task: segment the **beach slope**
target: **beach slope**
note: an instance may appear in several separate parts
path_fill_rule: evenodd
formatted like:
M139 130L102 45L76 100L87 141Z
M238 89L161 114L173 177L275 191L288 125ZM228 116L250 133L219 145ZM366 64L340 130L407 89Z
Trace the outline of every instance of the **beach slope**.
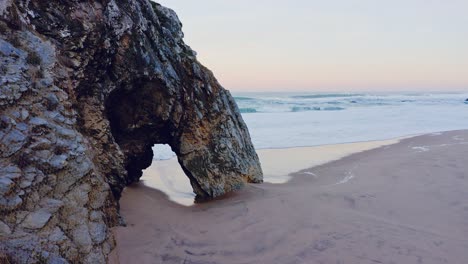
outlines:
M361 263L465 263L468 258L468 163L468 131L454 131L407 138L396 144L352 155L327 164L295 173L290 181L284 184L252 185L223 199L189 207L181 206L169 201L163 193L139 184L125 189L121 203L121 211L128 226L114 228L118 247L112 252L111 263Z

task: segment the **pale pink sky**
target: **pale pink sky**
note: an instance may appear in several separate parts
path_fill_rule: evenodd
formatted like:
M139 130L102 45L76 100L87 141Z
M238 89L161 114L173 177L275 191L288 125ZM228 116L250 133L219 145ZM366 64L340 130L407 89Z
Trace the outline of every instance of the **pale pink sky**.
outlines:
M161 0L160 3L175 10L184 24L185 40L198 54L199 60L213 71L223 86L234 91L282 91L305 90L316 91L379 90L468 90L468 0L394 0L390 1L368 0L254 0Z

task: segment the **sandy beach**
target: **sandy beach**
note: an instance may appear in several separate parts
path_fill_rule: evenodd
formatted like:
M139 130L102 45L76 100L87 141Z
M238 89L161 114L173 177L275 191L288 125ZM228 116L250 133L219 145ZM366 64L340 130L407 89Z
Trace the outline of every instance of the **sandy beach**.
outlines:
M342 158L352 154L361 152L397 143L405 137L387 140L347 143L331 145L323 145L308 147L302 147L271 149L263 149L257 150L258 155L261 162L264 176L263 178L264 182L269 183L280 184L288 182L291 178L293 173L306 168L310 168L325 164ZM161 191L166 194L170 200L182 205L189 206L194 205L195 195L189 180L180 166L176 157L165 160L154 160L150 167L143 171L143 176L140 180L144 185Z
M299 171L290 175L291 180L282 184L249 185L244 189L212 202L187 206L174 203L162 192L138 183L125 189L121 202L121 212L128 226L113 228L117 245L110 258L111 263L327 263L465 263L468 258L468 166L468 131L452 131L406 138L397 143L350 155L333 162L307 169L301 168L299 164L283 165L282 172ZM304 161L305 153L298 153ZM269 166L265 171L273 171Z

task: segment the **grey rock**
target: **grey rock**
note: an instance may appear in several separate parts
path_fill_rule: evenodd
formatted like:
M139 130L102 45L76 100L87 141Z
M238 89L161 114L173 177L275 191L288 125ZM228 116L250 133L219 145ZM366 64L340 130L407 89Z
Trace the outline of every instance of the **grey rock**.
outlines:
M55 155L50 159L49 164L50 164L52 168L57 169L61 169L67 165L67 155Z
M102 212L100 211L93 211L91 212L89 217L91 221L101 221L103 216Z
M0 175L7 178L11 179L15 179L19 178L22 174L22 173L21 169L16 166L12 165L7 165L9 166L1 167L0 170Z
M93 198L89 201L89 205L94 209L98 209L104 206L106 200L108 196L107 195L108 190L103 190L105 191L95 191L93 195Z
M48 264L68 264L69 262L65 259L60 257L54 256L53 256L48 260Z
M23 201L19 195L10 195L10 197L0 196L0 207L1 207L5 210L12 210L16 209L21 205Z
M89 229L91 237L94 243L99 244L103 242L106 238L107 234L107 228L105 224L104 223L100 223L92 222L89 225Z
M21 180L20 187L21 189L25 189L31 186L32 185L32 181L24 180L22 182Z
M57 131L56 129L57 134L64 138L71 139L76 138L77 135L75 131L70 129L61 127L57 127Z
M9 226L3 222L1 220L0 222L0 235L3 237L7 235L10 235L11 234L11 230Z
M64 202L60 200L46 198L42 200L41 199L40 206L41 208L52 214L58 211L64 204Z
M59 104L59 102L58 97L54 94L48 94L46 98L47 102L46 100L47 107L49 110L53 110L57 108ZM51 84L52 83L48 84L51 85ZM44 85L47 86L49 85Z
M14 183L10 178L4 177L2 178L0 178L0 195L2 195L2 196L8 193L14 185Z
M27 110L23 109L21 111L21 120L23 120L23 121L27 119L29 116L29 112Z
M47 125L48 125L49 122L43 118L39 117L34 117L30 119L29 124L34 126Z
M89 252L90 252L92 245L93 245L89 231L89 230L86 224L81 224L73 229L72 232L73 241L79 245L84 251Z
M23 133L27 132L28 128L29 128L27 124L23 123L17 123L16 126L17 129Z
M25 217L27 218L23 221L22 226L29 229L39 229L44 227L51 217L52 215L51 213L43 209L39 209L38 211L32 212Z
M45 150L37 150L35 153L35 158L41 162L46 163L49 158L53 155L51 151L47 149L43 149Z
M71 262L77 259L85 263L103 263L114 246L110 228L124 223L118 213L118 201L124 187L139 180L143 170L151 165L153 144L169 144L176 153L180 164L187 175L199 200L209 199L240 188L247 182L262 183L262 171L247 128L230 93L221 86L211 72L197 61L195 52L183 42L182 24L174 11L147 0L74 1L0 0L0 112L0 222L15 223L14 233L2 226L6 239L0 239L0 248L17 253L19 263L40 262L40 255L51 263Z
M107 262L105 260L104 254L101 252L92 252L86 257L85 262L88 263L103 263Z
M22 51L16 48L10 43L2 39L0 39L0 53L1 53L5 56L14 56L19 57L22 52Z
M7 135L3 137L2 142L0 142L0 147L1 155L2 157L6 157L10 156L14 154L22 148L26 142L26 135L25 135L20 131L15 129L11 131L7 134Z
M65 234L64 234L60 228L56 227L51 231L48 240L54 243L59 243L65 241L67 239Z

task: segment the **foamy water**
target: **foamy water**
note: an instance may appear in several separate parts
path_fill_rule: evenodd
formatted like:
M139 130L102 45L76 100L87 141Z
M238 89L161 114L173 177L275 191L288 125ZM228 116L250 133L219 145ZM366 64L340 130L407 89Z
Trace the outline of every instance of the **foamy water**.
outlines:
M347 93L329 94L266 93L233 94L249 128L253 143L258 151L261 160L266 182L283 183L289 179L288 174L344 157L350 154L394 143L395 140L386 141L382 140L410 135L461 129L468 129L468 105L465 101L468 97L468 93L428 93L398 94L351 94ZM143 180L147 185L161 190L167 194L171 200L187 205L193 204L194 195L189 182L177 162L169 146L159 145L154 147L155 159L152 166L144 172ZM348 142L364 142L352 144L342 144ZM318 146L313 148L307 146Z
M279 93L243 93L234 95L249 129L255 149L282 148L323 145L376 140L384 140L409 135L461 129L468 129L468 105L465 101L468 97L468 93L459 93L363 94L338 93L330 94ZM155 159L167 159L173 156L172 152L169 147L158 146L154 148Z
M238 102L240 109L255 108L256 113L244 113L243 117L249 127L254 145L258 149L273 148L284 148L376 140L382 140L409 135L461 129L468 129L468 104L464 103L468 97L468 93L451 93L447 94L382 94L378 95L366 94L325 94L307 95L285 94L251 94L249 98L245 93Z

